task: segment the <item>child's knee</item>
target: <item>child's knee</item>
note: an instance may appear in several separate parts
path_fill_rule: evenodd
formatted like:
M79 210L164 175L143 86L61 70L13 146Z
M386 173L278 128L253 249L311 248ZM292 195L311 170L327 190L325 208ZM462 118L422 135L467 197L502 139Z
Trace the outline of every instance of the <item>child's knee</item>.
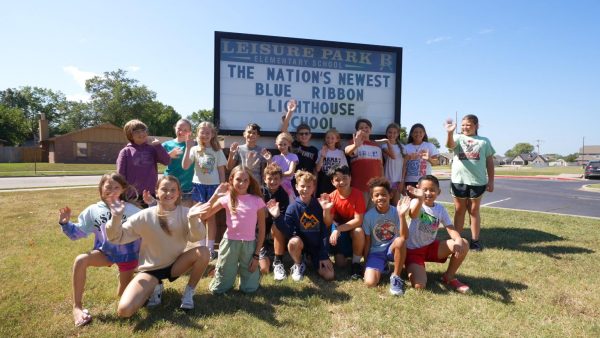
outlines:
M303 249L303 243L301 239L297 237L293 237L293 238L289 240L288 245L288 250L291 252L296 252Z
M89 255L87 254L79 254L75 259L73 265L74 268L79 267L87 267L89 263Z
M404 238L405 237L398 237L396 238L395 238L392 244L392 248L395 249L401 249L405 247L406 246L406 242Z
M368 287L370 288L375 287L377 286L379 281L375 278L371 277L367 277L365 276L364 280L364 284Z
M127 318L131 317L135 313L136 309L133 308L132 304L128 304L120 302L117 309L117 315L122 318Z
M424 283L414 283L412 284L413 288L420 290L422 290L426 288L426 284Z
M209 261L210 256L210 252L208 248L204 246L202 246L194 249L197 261L204 262L208 263Z

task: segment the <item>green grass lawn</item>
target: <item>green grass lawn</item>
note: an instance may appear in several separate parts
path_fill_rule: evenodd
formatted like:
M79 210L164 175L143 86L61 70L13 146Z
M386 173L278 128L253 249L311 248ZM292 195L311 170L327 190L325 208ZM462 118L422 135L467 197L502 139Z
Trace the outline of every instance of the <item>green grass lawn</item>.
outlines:
M76 164L54 163L0 163L0 177L33 176L52 176L75 175L101 175L107 172L114 171L116 170L116 164ZM159 172L162 173L166 167L159 163Z
M486 208L482 209L483 223L482 236L486 249L480 253L470 253L459 273L459 278L471 286L473 294L461 295L447 290L437 282L446 266L428 263L429 279L427 291L420 292L408 287L405 297L395 298L388 293L389 284L385 280L378 288L368 289L361 282L349 280L346 272L338 269L336 282L322 283L312 271L302 282L296 283L289 279L276 284L270 275L263 277L259 291L251 296L234 290L223 296L212 296L207 293L208 277L200 281L195 298L196 308L188 314L177 309L187 277L166 284L162 305L150 310L144 308L129 320L119 319L116 315L117 267L89 269L84 303L95 319L84 328L74 328L71 313L71 266L77 254L88 251L93 245L93 238L73 242L63 235L57 222L57 209L67 204L73 209L74 217L85 207L98 199L94 188L75 189L10 193L0 193L0 232L3 236L0 249L0 336L126 336L135 335L151 337L166 336L356 336L600 336L600 267L598 219L560 216Z

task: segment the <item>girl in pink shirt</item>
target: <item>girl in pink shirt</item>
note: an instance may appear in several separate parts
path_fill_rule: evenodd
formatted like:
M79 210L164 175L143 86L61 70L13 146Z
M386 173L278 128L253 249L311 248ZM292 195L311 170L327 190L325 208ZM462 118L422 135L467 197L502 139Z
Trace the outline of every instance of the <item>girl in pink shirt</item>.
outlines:
M260 273L258 268L259 251L263 244L265 232L265 206L259 184L254 177L249 169L241 166L237 166L231 170L228 183L221 183L208 202L204 204L204 210L201 214L201 219L206 219L222 209L226 209L226 217L227 229L219 245L219 257L215 269L215 275L209 286L209 290L214 294L223 294L232 288L239 272L240 282L240 290L247 293L256 291L259 286Z

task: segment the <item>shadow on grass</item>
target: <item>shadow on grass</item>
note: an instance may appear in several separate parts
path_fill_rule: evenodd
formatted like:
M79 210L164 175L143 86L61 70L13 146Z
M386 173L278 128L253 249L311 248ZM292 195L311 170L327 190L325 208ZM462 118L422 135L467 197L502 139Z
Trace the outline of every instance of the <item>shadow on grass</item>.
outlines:
M505 280L501 280L485 277L475 277L462 275L458 275L459 279L470 287L472 295L476 295L483 296L489 299L507 304L511 304L514 303L511 293L515 291L520 291L528 288L527 284ZM447 294L455 291L448 289L440 281L442 274L441 272L428 272L428 281L426 290L438 294Z
M587 248L563 245L559 243L566 240L562 237L535 229L511 228L481 228L481 236L484 240L484 245L491 248L520 251L531 253L540 253L552 258L561 259L560 255L571 254L591 254L595 251ZM547 242L558 242L555 244L547 244Z
M318 276L314 275L314 285L301 284L292 286L282 285L268 285L260 288L254 294L246 294L234 289L222 295L211 295L206 289L199 289L194 297L195 309L190 311L184 311L179 309L181 294L177 289L166 288L163 293L161 305L151 309L141 310L128 321L134 325L134 332L141 331L146 331L160 325L165 322L184 327L202 331L206 328L201 324L202 318L239 313L244 313L275 327L283 327L288 324L287 321L281 321L276 318L276 306L306 307L305 300L313 297L333 303L346 302L351 298L349 294L336 290L336 283L322 281ZM99 316L98 320L105 322L125 322L113 315Z

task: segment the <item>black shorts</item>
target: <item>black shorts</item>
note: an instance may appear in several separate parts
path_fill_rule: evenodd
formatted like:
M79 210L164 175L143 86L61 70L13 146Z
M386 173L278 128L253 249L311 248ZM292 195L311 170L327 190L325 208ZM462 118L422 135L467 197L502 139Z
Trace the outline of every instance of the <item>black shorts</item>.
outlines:
M476 199L481 197L484 193L486 189L487 185L479 186L468 185L466 184L451 183L451 193L453 197L461 199Z
M174 264L172 264L167 267L155 270L147 271L143 271L143 273L145 273L149 274L153 276L159 280L159 282L163 280L163 279L167 279L171 282L175 281L180 276L174 276L176 277L171 276L171 272L173 265Z

